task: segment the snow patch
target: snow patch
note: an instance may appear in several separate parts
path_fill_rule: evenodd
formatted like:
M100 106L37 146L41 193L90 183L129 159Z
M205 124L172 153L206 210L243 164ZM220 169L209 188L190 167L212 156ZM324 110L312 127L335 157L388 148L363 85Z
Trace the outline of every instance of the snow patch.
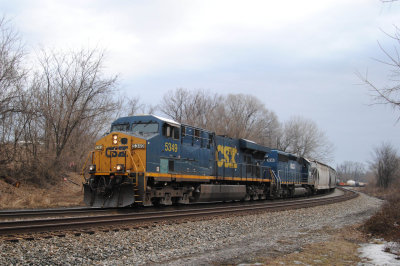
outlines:
M386 252L385 251L386 247L392 243L381 243L377 244L375 243L371 243L369 244L363 244L358 250L361 254L360 253L360 258L362 258L362 262L358 264L361 265L390 265L388 266L395 265L400 265L400 260L396 259L400 256Z

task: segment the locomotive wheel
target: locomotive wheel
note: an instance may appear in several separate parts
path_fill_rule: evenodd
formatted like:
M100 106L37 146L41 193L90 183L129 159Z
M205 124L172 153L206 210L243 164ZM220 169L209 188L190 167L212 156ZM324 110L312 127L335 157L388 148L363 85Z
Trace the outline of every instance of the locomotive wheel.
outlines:
M178 201L176 201L180 204L189 204L189 198L188 194L185 193L183 196L184 197L178 198Z
M169 193L165 193L165 195L162 199L161 197L159 204L164 206L168 206L172 205L172 201L171 196Z
M252 201L253 199L255 201L259 199L259 197L256 193L256 195L252 195L251 199L252 197Z

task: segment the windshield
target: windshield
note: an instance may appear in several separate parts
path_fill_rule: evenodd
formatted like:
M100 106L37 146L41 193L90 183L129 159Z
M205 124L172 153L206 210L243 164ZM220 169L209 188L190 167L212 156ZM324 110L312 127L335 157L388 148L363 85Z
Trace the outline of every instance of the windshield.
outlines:
M158 124L153 122L151 123L136 123L132 124L132 126L131 131L134 132L141 134L146 133L159 133Z
M129 129L129 124L127 123L125 124L120 124L112 125L111 130L111 132L116 131L128 131Z

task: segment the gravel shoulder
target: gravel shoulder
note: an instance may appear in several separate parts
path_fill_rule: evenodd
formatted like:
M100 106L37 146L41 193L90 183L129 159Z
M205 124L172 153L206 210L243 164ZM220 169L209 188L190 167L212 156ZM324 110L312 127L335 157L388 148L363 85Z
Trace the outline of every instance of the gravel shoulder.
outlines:
M224 263L235 264L273 261L289 254L295 254L326 241L336 241L331 236L342 230L361 223L377 211L382 203L381 200L361 194L355 199L340 203L304 209L231 217L169 225L158 225L152 228L126 231L99 233L92 235L84 235L77 237L71 235L61 238L42 239L33 241L21 241L16 243L6 242L0 242L0 265L19 264L100 264L104 265L127 264L157 264L178 265L219 264Z

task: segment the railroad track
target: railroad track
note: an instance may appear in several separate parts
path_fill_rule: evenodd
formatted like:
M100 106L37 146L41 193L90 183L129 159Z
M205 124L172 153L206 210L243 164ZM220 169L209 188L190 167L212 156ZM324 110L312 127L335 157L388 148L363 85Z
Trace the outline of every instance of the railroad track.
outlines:
M310 207L327 204L335 203L355 198L358 194L351 191L345 191L344 195L321 198L312 198L293 200L274 202L266 202L241 205L220 206L214 207L188 208L175 210L167 210L144 212L134 212L119 214L109 214L92 216L43 219L13 221L0 223L0 236L5 237L14 237L17 235L36 233L40 232L81 230L84 232L94 233L93 228L99 229L107 227L148 225L160 222L167 222L173 220L177 222L181 221L197 219L203 219L217 216L248 213L264 211L274 211Z
M102 214L109 214L133 212L142 211L160 211L160 208L154 207L139 207L134 209L130 208L104 208L82 207L76 207L70 208L64 207L66 208L44 209L14 210L0 210L0 223L15 220L15 219L22 220L39 217L50 217L73 216L84 216ZM160 207L164 210L173 210L185 208L194 208L213 207L217 207L221 205L221 203L195 203L197 204L185 205L172 206L168 206ZM255 203L249 202L236 202L232 203L223 203L227 206L249 205ZM309 197L316 198L323 197L328 194L322 194L320 195L316 195ZM279 199L275 201L288 201L288 199Z
M23 219L29 217L57 216L64 215L75 215L93 213L93 214L100 213L111 212L109 211L114 209L110 208L105 209L97 208L90 208L84 207L80 208L78 207L76 208L70 208L48 209L44 209L22 210L16 210L4 211L0 211L0 220L19 218Z

